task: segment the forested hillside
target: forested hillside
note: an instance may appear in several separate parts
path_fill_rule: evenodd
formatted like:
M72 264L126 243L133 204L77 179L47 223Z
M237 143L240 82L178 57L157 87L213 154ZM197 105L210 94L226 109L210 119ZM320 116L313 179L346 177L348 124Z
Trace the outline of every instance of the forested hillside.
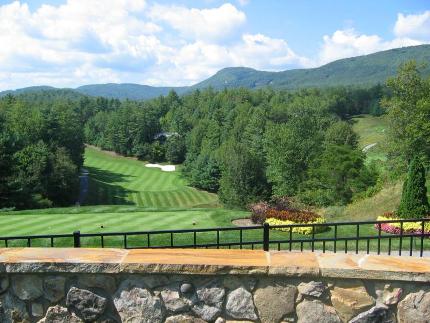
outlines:
M428 105L429 81L422 78L418 67L413 61L402 67L397 77L388 81L388 87L375 86L367 89L339 87L335 88L289 91L233 89L217 92L213 90L197 90L181 97L173 91L167 96L143 103L125 101L117 110L99 112L86 123L85 132L87 141L102 148L137 157L143 160L183 163L183 173L193 186L219 194L220 199L225 205L243 207L252 202L285 196L294 196L303 203L318 206L346 204L355 199L373 194L381 187L381 180L404 175L410 156L418 155L427 163L429 158ZM358 145L357 134L353 131L351 117L365 113L379 115L388 112L387 142L384 146L388 159L383 168L377 166L378 160L365 162L365 154ZM159 132L166 132L171 134L168 138L154 139Z
M126 156L132 156L145 161L158 162L183 163L182 172L188 182L196 188L218 193L221 202L230 207L246 207L249 203L288 196L312 206L344 205L355 199L373 194L381 187L381 180L404 175L411 156L419 156L427 165L430 158L428 122L430 118L429 104L430 82L422 77L416 63L410 62L402 67L397 77L388 81L387 87L377 86L366 88L338 87L322 89L306 89L294 91L267 89L251 90L247 89L197 90L182 96L173 91L150 101L139 101L67 96L51 90L22 94L16 97L9 94L0 100L0 123L1 167L0 206L23 208L73 204L77 197L79 169L82 165L84 142ZM365 113L379 115L386 112L388 122L386 152L388 159L383 168L365 160L366 156L358 144L358 138L352 127L352 117Z
M218 90L243 87L253 89L268 87L276 89L296 89L314 87L318 88L340 86L354 86L367 87L385 83L387 78L395 75L399 66L409 60L414 60L419 63L428 64L421 69L422 75L430 75L430 44L417 46L400 48L380 52L368 55L343 59L335 61L317 68L288 70L280 72L274 72L260 71L244 67L234 67L223 69L211 77L201 82L191 86L175 87L157 87L135 84L97 84L81 86L73 90L69 89L69 96L75 96L70 92L75 92L78 96L82 94L92 96L102 96L108 98L140 100L145 100L168 94L171 89L179 94L190 93L194 90L212 88ZM15 91L0 92L0 96L51 90L55 88L44 86L19 89Z
M93 85L87 85L76 88L76 92L92 96L99 96L109 98L127 99L134 100L144 100L153 98L157 97L161 95L167 95L170 90L175 90L179 95L187 91L188 91L188 87L156 87L144 85L134 84L95 84Z
M270 87L281 89L287 88L292 89L311 87L349 86L371 86L377 84L384 84L387 78L395 75L399 66L409 60L414 60L419 63L423 63L428 64L421 69L422 75L430 75L430 45L421 45L412 47L398 48L367 55L343 59L335 61L317 68L289 70L280 72L271 72L259 71L249 68L227 68L220 71L218 73L206 80L193 86L192 88L205 88L210 86L217 89L241 87L252 88Z

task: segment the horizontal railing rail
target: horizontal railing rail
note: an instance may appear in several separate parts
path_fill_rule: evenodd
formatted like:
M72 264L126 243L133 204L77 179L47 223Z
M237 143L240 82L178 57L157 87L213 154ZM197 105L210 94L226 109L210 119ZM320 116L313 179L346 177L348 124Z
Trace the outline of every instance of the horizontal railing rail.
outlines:
M385 254L390 255L394 253L400 255L405 254L423 256L430 252L430 218L424 219L412 219L373 221L345 222L335 222L308 224L274 225L267 224L243 227L223 227L192 229L160 230L117 232L83 233L78 231L68 234L50 234L0 237L0 247L77 247L119 247L128 249L163 248L217 248L262 249L266 251L270 249L297 251L345 252ZM385 224L396 225L391 227L391 232L382 229ZM296 232L303 228L307 229L307 234Z

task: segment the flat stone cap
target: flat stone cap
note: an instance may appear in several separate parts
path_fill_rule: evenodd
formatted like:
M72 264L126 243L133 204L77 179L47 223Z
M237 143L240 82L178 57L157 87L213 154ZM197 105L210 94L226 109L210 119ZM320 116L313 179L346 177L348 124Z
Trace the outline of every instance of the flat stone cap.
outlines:
M102 248L0 248L0 273L124 273L169 274L199 274L203 275L222 274L253 275L276 275L292 277L353 278L395 280L404 281L430 282L430 258L422 258L405 256L401 257L395 256L369 255L277 251L264 252L260 250L174 249L137 249L133 250Z

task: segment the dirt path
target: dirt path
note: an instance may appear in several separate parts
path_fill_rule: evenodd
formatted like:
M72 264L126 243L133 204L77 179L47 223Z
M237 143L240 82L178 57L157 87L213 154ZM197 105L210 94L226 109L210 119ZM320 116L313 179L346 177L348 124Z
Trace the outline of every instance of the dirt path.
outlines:
M88 193L89 185L88 180L89 172L87 169L83 168L82 167L81 174L79 177L80 183L80 187L79 198L77 204L82 205L85 201L85 199Z
M368 145L367 144L364 148L363 146L362 152L366 153L368 150L377 145L377 143L373 143Z

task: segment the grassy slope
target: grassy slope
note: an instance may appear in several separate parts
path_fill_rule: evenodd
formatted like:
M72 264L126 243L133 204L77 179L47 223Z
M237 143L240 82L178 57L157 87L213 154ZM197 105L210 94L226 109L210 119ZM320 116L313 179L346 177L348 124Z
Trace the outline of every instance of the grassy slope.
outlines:
M400 201L402 184L399 181L398 183L390 184L386 186L379 192L372 197L359 200L352 203L344 207L329 207L323 210L324 213L330 221L358 221L373 220L387 211L394 211L398 205Z
M126 204L149 207L206 207L217 206L218 202L216 194L212 194L204 191L200 191L187 186L185 181L181 176L179 171L171 172L164 172L157 168L149 168L145 167L143 162L134 159L117 156L91 148L87 148L85 156L85 168L90 172L89 193L86 203L90 205L109 204Z
M367 150L366 154L367 156L367 161L375 160L379 160L386 161L386 156L384 151L384 147L386 143L386 136L385 132L387 128L387 122L384 116L378 117L367 115L364 115L353 118L354 123L353 126L354 131L359 135L359 147L362 149L367 146L376 143L376 145Z
M248 212L222 209L223 208L171 208L172 200L168 198L163 198L163 194L180 190L190 190L178 173L164 173L157 169L150 169L143 167L143 162L114 156L88 148L86 164L91 173L90 199L104 203L121 203L130 205L100 205L40 210L30 210L0 213L0 236L40 234L71 233L76 230L86 233L124 231L138 231L172 229L220 227L231 227L231 220L247 216ZM363 213L369 215L381 201L376 196L373 201L367 199L348 207L344 214L350 214L350 220L360 220ZM158 195L156 203L149 208L135 205L134 201L139 201L138 194L149 193ZM243 231L243 241L262 241L262 230ZM151 237L151 245L170 245L170 235L163 234ZM146 236L129 236L127 246L147 246ZM215 243L217 234L212 232L197 235L197 243ZM106 247L121 247L123 242L122 237L106 237L104 241ZM226 232L220 234L220 242L231 242L239 240L238 232ZM190 233L175 235L174 239L175 243L192 243L194 237ZM351 236L355 231L355 226L338 228L338 236ZM288 240L289 234L285 232L271 231L270 238ZM83 246L100 246L100 239L86 238L82 240ZM55 246L71 246L73 242L70 238L55 240ZM375 235L375 229L371 226L364 226L360 231L362 235ZM49 239L41 239L33 242L32 246L49 246ZM204 194L199 198L207 197L212 204L216 195L196 191L196 194ZM191 205L200 201L187 200L183 194L182 206ZM24 246L26 241L9 241L9 246ZM396 194L388 191L382 199L385 203ZM316 237L333 237L333 230L316 235ZM358 247L363 250L367 247L363 240ZM333 242L326 243L327 249L333 249ZM370 247L373 251L376 247L376 241L372 241ZM315 243L315 249L322 249L322 243ZM292 249L300 249L300 243L296 243ZM293 238L307 238L300 235L293 234ZM305 243L302 248L309 249L311 244ZM340 252L344 243L339 243L337 247ZM404 249L408 249L408 242L404 242ZM288 244L282 244L280 248L288 248ZM386 249L386 241L381 245ZM337 220L349 220L344 217ZM393 249L397 243L393 241ZM271 248L277 248L275 243ZM355 249L353 244L349 249ZM255 248L261 248L260 244Z
M389 183L379 192L372 197L363 199L352 203L344 207L330 207L324 210L327 217L333 220L349 221L372 220L383 214L384 212L396 210L401 198L402 184L400 181L395 183ZM362 148L370 144L377 143L377 145L372 147L366 152L367 158L367 162L374 160L379 160L381 166L386 160L386 155L384 151L384 146L386 142L386 136L385 132L387 128L387 122L384 116L380 117L376 117L368 115L364 115L353 118L354 122L353 129L359 136L359 147ZM430 180L427 185L430 189Z
M395 210L400 200L401 192L401 183L389 184L372 197L363 199L352 203L344 207L328 207L323 211L330 220L349 221L372 220L387 211ZM359 136L359 145L360 149L372 144L377 144L366 151L366 162L378 160L381 166L386 160L386 155L384 151L384 146L386 142L386 136L385 132L387 127L387 123L384 116L376 117L369 115L362 115L353 118L353 129Z
M231 219L245 217L248 212L228 210L220 208L217 195L195 189L187 186L179 171L171 172L164 172L157 168L146 168L143 162L118 156L87 147L85 155L85 167L90 171L89 188L89 193L87 197L87 206L77 207L17 211L0 213L0 236L39 234L70 233L77 229L82 232L137 231L202 227L231 226Z

